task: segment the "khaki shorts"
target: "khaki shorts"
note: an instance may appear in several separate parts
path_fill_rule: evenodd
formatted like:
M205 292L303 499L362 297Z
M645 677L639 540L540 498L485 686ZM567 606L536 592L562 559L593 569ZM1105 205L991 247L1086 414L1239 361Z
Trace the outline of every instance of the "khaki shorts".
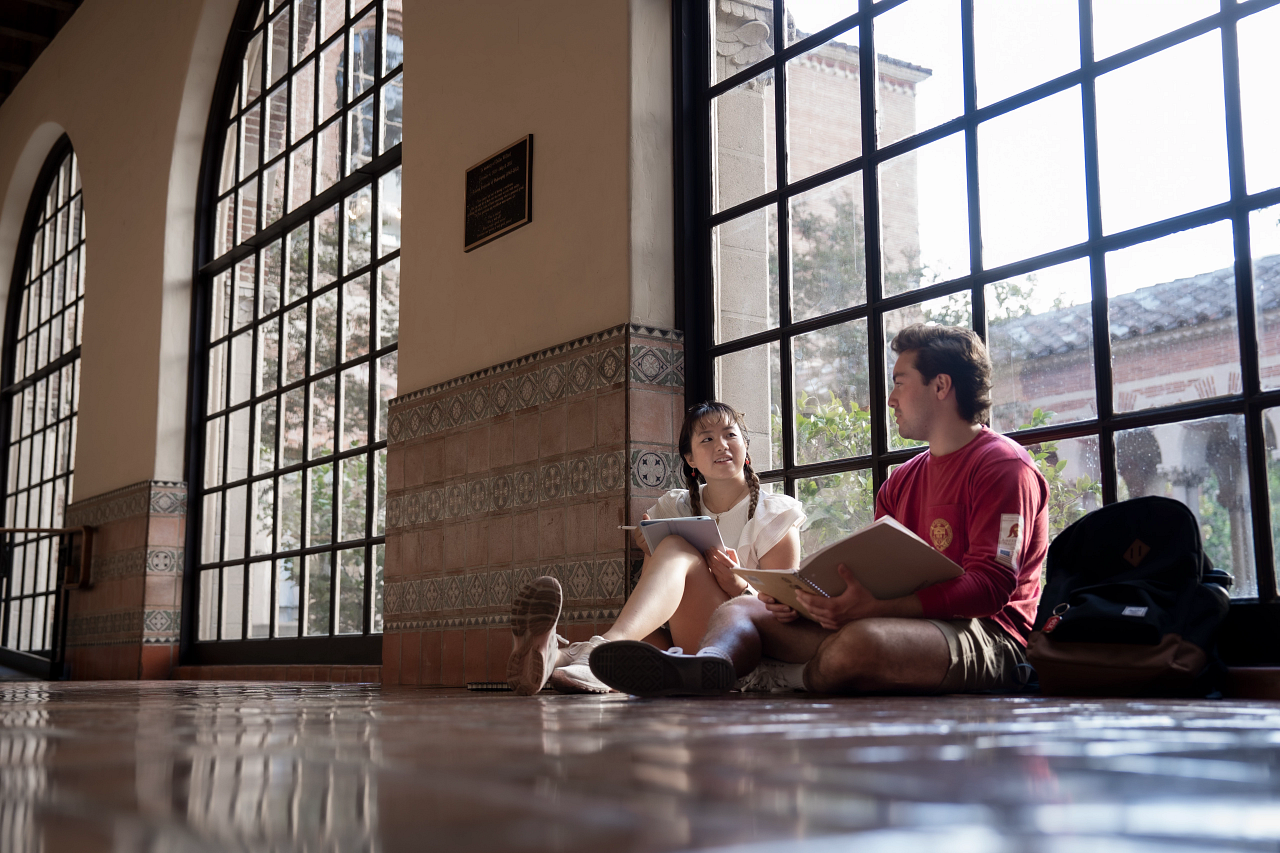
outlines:
M956 619L952 620L926 620L938 627L946 639L950 652L950 666L936 692L940 694L1019 690L1025 683L1030 670L1026 665L1025 647L1009 636L993 619Z

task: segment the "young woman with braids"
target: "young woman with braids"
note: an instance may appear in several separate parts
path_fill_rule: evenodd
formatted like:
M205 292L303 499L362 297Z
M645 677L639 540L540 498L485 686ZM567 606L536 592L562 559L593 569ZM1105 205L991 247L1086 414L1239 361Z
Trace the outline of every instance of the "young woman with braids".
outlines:
M517 594L512 611L514 646L508 666L508 681L517 694L537 693L548 681L560 692L610 692L591 672L587 661L592 650L603 643L621 640L645 640L655 645L696 649L715 608L748 590L747 584L728 569L734 563L754 568L786 568L798 565L800 552L799 529L805 515L795 498L761 491L759 479L750 466L744 416L724 403L706 402L688 409L678 438L687 488L668 491L642 517L667 518L707 515L715 519L728 550L700 553L679 536L667 536L651 554L638 530L635 542L645 554L641 577L614 624L605 634L561 648L555 629L563 599L559 584L553 577L532 580Z

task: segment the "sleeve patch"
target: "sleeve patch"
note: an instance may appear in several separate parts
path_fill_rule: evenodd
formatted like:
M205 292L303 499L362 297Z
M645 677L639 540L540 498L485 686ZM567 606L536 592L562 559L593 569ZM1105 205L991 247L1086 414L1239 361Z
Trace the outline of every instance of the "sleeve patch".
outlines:
M996 561L1017 571L1018 556L1023 537L1024 526L1022 516L1015 514L1001 514L996 553Z

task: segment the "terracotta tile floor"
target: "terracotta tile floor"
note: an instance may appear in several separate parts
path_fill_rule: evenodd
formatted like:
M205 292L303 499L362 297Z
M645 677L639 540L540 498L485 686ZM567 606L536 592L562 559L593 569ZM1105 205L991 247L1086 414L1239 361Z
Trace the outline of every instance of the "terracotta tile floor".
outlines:
M0 851L423 850L480 851L660 851L721 846L754 851L1079 851L1278 850L1280 836L1280 704L1242 701L1070 701L1038 698L826 699L802 696L640 701L621 697L535 697L354 685L187 682L50 683L0 683Z

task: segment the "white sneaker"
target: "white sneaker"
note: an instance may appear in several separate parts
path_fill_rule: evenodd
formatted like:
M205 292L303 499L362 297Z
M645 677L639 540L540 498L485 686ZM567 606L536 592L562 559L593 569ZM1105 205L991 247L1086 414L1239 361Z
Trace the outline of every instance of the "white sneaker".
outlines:
M797 686L789 676L796 665L764 657L755 670L735 682L734 688L742 692L765 693L782 693L804 691L803 683Z
M511 624L514 641L507 669L508 684L518 695L532 695L541 690L553 672L558 656L558 637L555 630L563 600L561 586L554 577L545 576L531 580L517 594L512 603Z
M602 637L597 635L586 641L567 643L560 649L556 667L547 684L560 693L572 694L583 693L605 693L614 691L594 676L589 667L588 662L590 654L596 647L607 641Z

